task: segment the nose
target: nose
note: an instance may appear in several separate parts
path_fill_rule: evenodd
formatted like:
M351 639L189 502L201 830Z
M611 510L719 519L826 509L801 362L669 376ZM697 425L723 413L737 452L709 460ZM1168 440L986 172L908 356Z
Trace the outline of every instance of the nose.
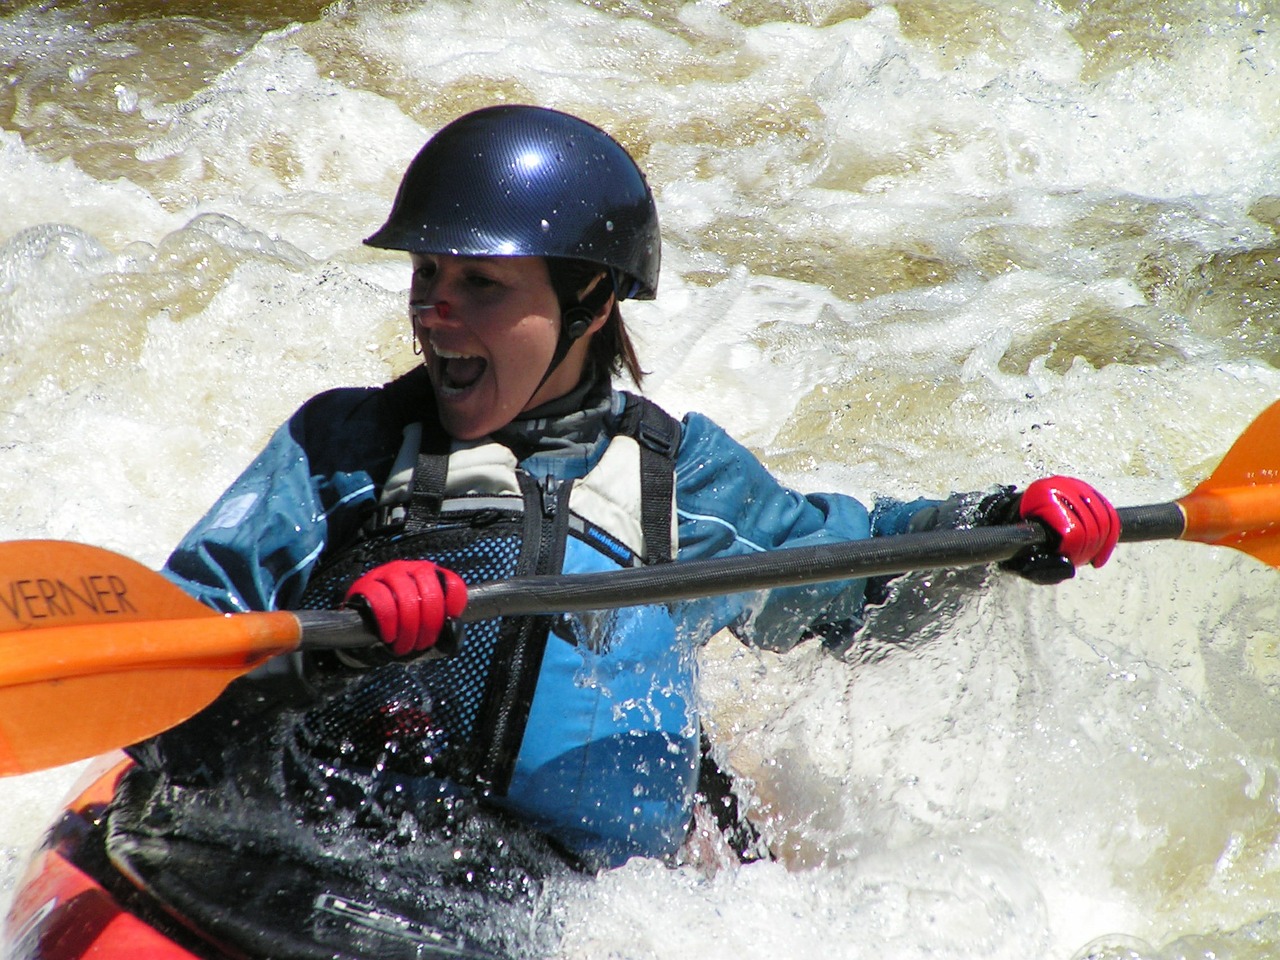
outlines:
M409 306L410 317L413 324L419 327L425 327L429 325L433 318L444 320L450 319L451 308L447 301L440 301L435 303L411 302Z

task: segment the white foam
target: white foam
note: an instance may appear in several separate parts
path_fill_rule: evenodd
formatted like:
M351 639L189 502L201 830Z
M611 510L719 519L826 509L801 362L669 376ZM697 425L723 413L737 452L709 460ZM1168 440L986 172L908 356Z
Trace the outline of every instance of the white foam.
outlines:
M667 240L661 298L629 306L651 394L675 413L697 408L725 424L784 478L807 490L939 495L1051 472L1079 472L1122 504L1179 497L1210 471L1233 437L1280 392L1280 373L1245 339L1257 326L1197 324L1185 304L1213 275L1213 254L1275 244L1253 204L1277 192L1275 34L1225 9L1170 11L1166 28L1138 15L1091 41L1089 11L971 6L969 17L947 21L945 8L878 5L863 17L827 23L839 5L815 1L790 23L754 23L746 4L586 5L567 0L336 4L324 17L244 42L191 96L167 97L139 74L103 102L77 103L123 144L117 160L36 146L0 130L0 535L95 542L156 565L296 404L320 389L382 382L412 363L404 317L408 270L402 259L360 247L386 212L401 170L430 132L459 112L497 100L530 100L569 109L611 129L636 151L653 180ZM707 701L719 742L754 784L765 826L787 860L706 876L642 861L561 894L567 957L1069 957L1100 936L1164 945L1185 934L1226 948L1231 931L1270 914L1276 895L1275 810L1280 806L1274 572L1228 551L1195 545L1123 546L1105 569L1049 590L1001 577L940 617L933 629L842 663L808 645L786 658L717 641L707 653ZM0 894L12 887L17 853L53 815L56 793L75 771L0 783ZM84 51L71 94L126 48L44 34ZM30 53L16 87L21 118L51 110L38 83L23 84L51 66ZM133 63L171 55L121 26ZM0 17L0 42L27 35ZM1265 294L1265 271L1240 283Z

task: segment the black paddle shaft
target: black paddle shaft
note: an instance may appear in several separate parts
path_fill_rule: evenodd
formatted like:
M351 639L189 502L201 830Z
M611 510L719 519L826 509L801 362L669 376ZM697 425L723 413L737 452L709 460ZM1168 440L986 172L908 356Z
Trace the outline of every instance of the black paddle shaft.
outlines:
M597 610L839 580L898 574L914 570L965 567L1006 560L1024 549L1050 544L1050 533L1039 524L1023 523L958 530L943 530L642 567L592 574L529 576L470 587L467 606L459 621L474 622L500 616L539 615ZM1123 542L1178 539L1185 529L1185 517L1176 502L1119 509ZM358 614L348 611L300 611L308 648L347 646L369 643L369 634Z
M915 570L971 566L1008 559L1028 547L1049 545L1050 533L1038 524L1022 524L935 531L629 569L613 572L567 576L534 576L473 587L462 620L469 622L500 616L570 612L692 599L699 597L838 580L897 574ZM1176 502L1121 509L1122 540L1135 541L1179 538L1186 522Z

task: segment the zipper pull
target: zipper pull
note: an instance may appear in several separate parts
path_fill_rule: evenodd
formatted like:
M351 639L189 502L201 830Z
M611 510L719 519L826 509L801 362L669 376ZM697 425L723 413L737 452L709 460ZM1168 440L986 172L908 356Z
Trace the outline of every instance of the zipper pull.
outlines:
M558 492L561 483L554 475L547 474L541 488L542 511L545 518L554 518L557 512Z

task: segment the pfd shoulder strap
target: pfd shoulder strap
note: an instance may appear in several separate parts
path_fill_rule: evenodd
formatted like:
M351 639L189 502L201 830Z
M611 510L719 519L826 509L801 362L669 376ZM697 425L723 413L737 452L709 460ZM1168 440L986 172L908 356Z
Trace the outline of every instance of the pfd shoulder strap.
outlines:
M402 522L419 530L431 512L432 503L437 511L443 500L450 440L439 424L435 397L425 366L419 366L383 386L379 399L382 419L403 429L405 441L383 485L382 504L368 525L371 530ZM412 496L406 497L394 491L410 483L409 465L412 464Z
M431 443L431 439L424 436L414 472L412 490L405 515L405 534L419 533L432 524L439 515L445 497L449 458L448 443L443 444L443 449Z
M621 432L635 439L640 449L641 497L641 527L644 538L646 555L642 560L647 564L669 562L674 559L671 515L674 492L675 462L681 435L680 423L647 398L624 392L626 403L620 424Z
M675 557L672 529L676 459L681 435L680 423L647 398L624 392L624 408L619 423L619 433L634 440L639 451L640 527L645 546L642 562L648 564L668 562ZM420 532L436 521L446 498L451 444L445 431L427 428L420 431L419 445L412 473L411 494L404 508L404 529L407 534ZM411 380L412 374L388 385L388 393L396 389L401 397L410 398L418 385ZM406 406L411 410L418 400L414 396ZM410 447L413 438L406 432L406 448Z

